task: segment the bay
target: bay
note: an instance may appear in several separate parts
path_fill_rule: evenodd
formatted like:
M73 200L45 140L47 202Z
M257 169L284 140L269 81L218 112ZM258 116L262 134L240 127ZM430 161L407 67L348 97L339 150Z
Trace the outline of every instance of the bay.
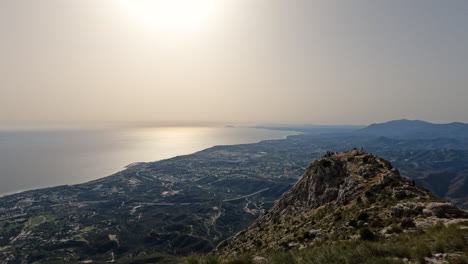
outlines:
M125 166L135 162L147 162L170 158L175 156L190 154L217 145L225 145L253 143L263 140L280 139L296 133L289 131L280 131L250 128L204 127L146 127L140 128L85 130L44 130L0 131L0 195L9 194L25 190L62 185L82 183L107 176L124 169Z

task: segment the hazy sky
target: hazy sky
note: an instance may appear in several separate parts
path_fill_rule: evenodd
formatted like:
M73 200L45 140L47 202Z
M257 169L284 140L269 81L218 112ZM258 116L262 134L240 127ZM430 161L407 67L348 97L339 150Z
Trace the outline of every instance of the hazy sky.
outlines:
M164 3L154 4L147 0L69 0L0 0L0 124L19 122L112 122L125 121L226 122L353 124L365 124L403 118L422 119L435 122L468 121L468 0L386 0L351 1L275 0L216 0L216 4L207 0L185 0L200 3L184 9L184 0L176 0L182 6L175 8Z

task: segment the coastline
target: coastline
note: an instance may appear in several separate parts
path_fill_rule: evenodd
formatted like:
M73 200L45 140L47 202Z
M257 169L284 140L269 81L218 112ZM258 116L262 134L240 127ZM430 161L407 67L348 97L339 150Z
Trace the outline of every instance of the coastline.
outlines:
M85 181L66 184L61 183L56 185L47 185L28 188L22 188L17 190L9 191L4 193L0 193L0 198L4 198L10 196L24 193L29 192L40 191L46 189L59 187L66 186L74 186L88 183L104 179L126 171L126 170L141 166L142 165L150 163L156 163L161 161L173 159L182 156L188 156L193 155L199 152L205 151L212 148L220 146L227 146L248 145L257 144L263 141L278 140L282 140L286 139L290 136L299 135L304 134L304 132L295 131L291 130L281 130L280 132L288 134L280 137L274 138L268 138L259 140L252 142L247 143L227 144L223 144L211 145L211 146L196 150L190 153L185 153L177 154L173 156L155 160L151 161L140 161L132 162L122 166L121 169L115 170L109 173L105 176L100 176L96 175L94 179L85 180ZM262 128L258 127L236 127L225 127L228 129L249 129L260 130L275 131L275 129Z

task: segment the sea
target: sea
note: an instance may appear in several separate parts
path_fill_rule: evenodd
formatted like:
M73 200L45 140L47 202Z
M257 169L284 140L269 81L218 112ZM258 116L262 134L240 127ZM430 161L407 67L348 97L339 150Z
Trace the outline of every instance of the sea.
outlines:
M0 130L0 196L33 189L63 185L68 185L82 183L111 175L124 169L127 165L137 162L150 162L193 153L217 145L229 145L251 143L267 140L284 138L297 132L251 128L231 127L143 127L133 128L92 129L28 130Z

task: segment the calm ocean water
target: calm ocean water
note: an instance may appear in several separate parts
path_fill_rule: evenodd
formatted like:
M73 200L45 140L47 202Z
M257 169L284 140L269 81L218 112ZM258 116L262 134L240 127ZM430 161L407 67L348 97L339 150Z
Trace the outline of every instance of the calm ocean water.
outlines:
M216 145L225 145L257 142L263 140L284 138L288 135L295 134L294 132L244 128L176 127L105 130L55 131L0 131L0 195L12 193L24 190L68 184L81 183L110 175L121 170L130 163L154 161L191 153Z

